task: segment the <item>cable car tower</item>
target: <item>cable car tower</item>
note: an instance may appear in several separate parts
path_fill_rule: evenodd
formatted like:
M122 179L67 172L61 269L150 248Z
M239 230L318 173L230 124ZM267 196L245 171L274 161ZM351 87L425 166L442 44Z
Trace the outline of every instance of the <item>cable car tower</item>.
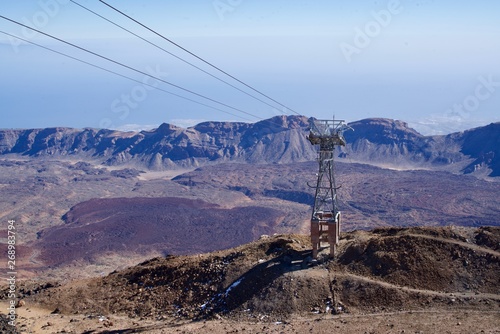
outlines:
M339 241L341 218L341 213L338 209L336 192L338 188L336 185L334 171L334 156L335 146L345 146L346 142L342 133L348 127L343 120L321 120L309 119L310 131L308 138L312 145L319 145L318 155L319 169L316 186L312 186L315 190L315 198L313 210L311 218L311 239L313 247L312 255L313 259L317 259L318 251L322 242L328 242L330 246L330 257L334 257L336 247Z

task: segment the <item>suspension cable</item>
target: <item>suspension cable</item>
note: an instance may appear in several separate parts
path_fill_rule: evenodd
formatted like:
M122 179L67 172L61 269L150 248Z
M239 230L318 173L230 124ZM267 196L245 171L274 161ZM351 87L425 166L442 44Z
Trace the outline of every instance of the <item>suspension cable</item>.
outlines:
M146 29L160 37L170 43L184 51L208 65L229 77L252 90L274 102L279 105L293 112L298 115L302 115L291 108L290 108L251 86L242 81L218 67L209 62L201 57L190 51L166 37L156 31L116 8L102 0L98 0L102 3L117 12L131 20Z
M236 108L224 103L182 87L142 71L112 59L89 50L85 48L59 38L52 35L26 25L16 21L8 18L0 14L0 17L6 20L29 29L66 44L86 52L103 59L133 71L147 76L189 93L223 106L256 118L262 120L262 118L240 109Z
M242 89L219 77L211 73L173 53L150 41L145 38L118 24L94 11L80 4L73 0L68 0L71 2L85 10L97 16L119 28L125 31L149 44L183 62L210 76L241 92L265 104L270 107L275 108L275 106L256 96Z
M156 86L149 84L119 73L91 63L86 61L64 53L50 48L31 41L27 40L15 35L2 31L0 31L2 33L9 36L44 49L63 56L93 67L107 72L115 75L138 83L169 94L189 101L227 114L249 121L252 121L243 117L212 106L203 103L189 98L166 90Z

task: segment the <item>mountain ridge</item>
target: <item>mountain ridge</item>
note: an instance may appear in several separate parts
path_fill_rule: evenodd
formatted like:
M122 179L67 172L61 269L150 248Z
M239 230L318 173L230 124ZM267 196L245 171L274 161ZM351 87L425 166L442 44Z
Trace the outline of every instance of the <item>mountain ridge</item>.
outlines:
M86 128L82 130L62 127L35 129L0 130L0 155L14 154L32 157L49 157L54 156L92 159L104 165L115 166L130 164L153 170L160 170L200 166L224 162L269 163L284 163L310 161L316 159L316 149L307 141L308 119L304 116L278 116L255 123L207 121L185 129L165 122L155 129L137 132L123 132L114 130ZM461 132L446 135L424 136L408 126L406 122L382 118L369 118L348 123L354 131L344 131L348 146L340 148L339 157L366 163L386 163L396 165L437 167L455 172L495 177L500 175L500 123L495 123Z

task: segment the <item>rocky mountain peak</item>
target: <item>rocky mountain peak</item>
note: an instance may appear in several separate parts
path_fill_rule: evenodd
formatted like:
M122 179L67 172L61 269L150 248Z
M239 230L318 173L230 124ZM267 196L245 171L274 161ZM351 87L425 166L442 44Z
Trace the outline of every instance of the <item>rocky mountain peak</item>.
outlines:
M156 130L152 130L156 133L161 134L167 136L177 131L181 130L183 129L172 124L166 123L162 123Z
M357 137L363 137L375 143L383 143L387 144L402 140L413 140L425 137L415 130L409 127L407 123L402 121L382 118L370 118L348 123L357 133L347 131L345 134L348 141Z

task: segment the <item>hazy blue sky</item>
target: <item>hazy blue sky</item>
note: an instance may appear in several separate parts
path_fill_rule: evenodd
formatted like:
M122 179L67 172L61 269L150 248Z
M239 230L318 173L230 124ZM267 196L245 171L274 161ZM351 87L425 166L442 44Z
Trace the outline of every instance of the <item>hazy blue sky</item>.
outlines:
M219 0L169 1L107 0L113 5L193 52L301 114L322 118L338 117L350 121L370 117L384 117L404 120L423 133L445 133L500 121L500 1L492 0L459 1L443 0L426 1L406 0L375 1L323 0ZM0 33L0 128L26 128L55 126L88 127L107 127L123 129L151 128L165 122L186 126L206 120L256 121L279 114L292 112L258 102L125 32L67 0L14 1L1 0L0 15L19 21L128 65L247 112L255 117L219 106L93 56L0 19L0 30L57 50L160 88L224 109L232 115L199 105L75 61ZM219 73L108 8L97 0L74 0L212 73L222 77Z

